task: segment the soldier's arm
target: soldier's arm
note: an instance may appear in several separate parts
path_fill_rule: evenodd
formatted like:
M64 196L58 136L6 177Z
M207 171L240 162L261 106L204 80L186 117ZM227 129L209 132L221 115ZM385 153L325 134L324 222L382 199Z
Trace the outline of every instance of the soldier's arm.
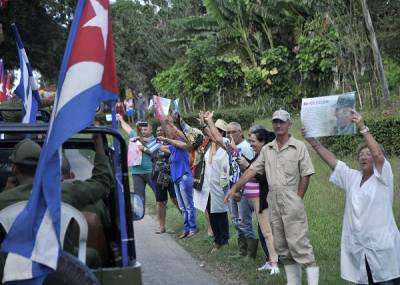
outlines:
M75 181L71 183L67 183L63 185L63 198L64 202L67 202L80 209L90 204L96 203L99 200L105 195L108 194L114 183L114 178L112 169L108 158L105 153L103 144L100 135L94 135L94 142L96 154L91 178L84 181Z

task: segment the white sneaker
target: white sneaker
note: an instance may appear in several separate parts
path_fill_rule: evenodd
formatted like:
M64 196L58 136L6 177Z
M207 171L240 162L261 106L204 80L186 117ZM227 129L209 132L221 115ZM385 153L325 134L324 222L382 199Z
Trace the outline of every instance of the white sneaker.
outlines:
M266 262L265 264L257 269L259 271L271 270L272 268L271 264L269 263L271 262Z
M279 274L280 272L279 267L277 266L271 266L270 273L270 275Z

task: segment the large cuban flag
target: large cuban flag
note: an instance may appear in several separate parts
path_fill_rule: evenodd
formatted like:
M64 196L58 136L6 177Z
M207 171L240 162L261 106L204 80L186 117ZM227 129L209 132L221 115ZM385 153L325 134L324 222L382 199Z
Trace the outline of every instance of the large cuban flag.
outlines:
M40 99L38 91L38 85L33 75L31 66L29 61L16 25L12 23L12 26L16 39L20 65L20 80L15 90L15 94L20 97L23 103L23 112L22 123L34 123L36 120L36 115L38 108L40 104Z
M2 251L9 252L5 265L3 281L23 280L17 284L41 284L48 273L56 269L60 246L59 235L60 227L60 150L63 142L80 130L90 125L94 118L97 106L104 100L116 100L118 93L116 75L109 0L79 0L75 13L64 56L50 125L37 168L31 197L25 209L17 218L3 243Z

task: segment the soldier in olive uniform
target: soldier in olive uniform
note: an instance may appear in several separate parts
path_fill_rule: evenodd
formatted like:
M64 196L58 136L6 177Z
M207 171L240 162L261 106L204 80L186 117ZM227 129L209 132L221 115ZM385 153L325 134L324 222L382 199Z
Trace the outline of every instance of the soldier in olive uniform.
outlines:
M108 158L105 153L103 143L99 135L95 135L93 138L96 154L92 173L92 177L84 181L66 181L61 183L62 201L73 206L79 210L84 210L89 211L90 207L96 210L103 196L108 195L109 191L114 185L113 173ZM38 144L29 139L24 139L16 145L10 157L12 164L12 171L17 181L18 186L8 189L0 194L0 210L8 206L18 202L28 200L30 196L33 184L37 164L40 156L41 148ZM101 231L102 226L98 218L95 214L99 211L94 211L90 213L84 212L90 230L87 245L93 248L88 248L87 253L87 265L92 268L96 268L102 265L102 261L107 263L105 250L104 246L105 242L104 232ZM68 239L66 247L64 249L71 252L76 251L71 246L69 237L65 237ZM89 237L93 235L92 239Z
M61 185L62 191L62 201L67 203L80 210L89 205L94 204L104 196L108 194L109 190L114 184L113 176L108 158L105 154L102 142L100 137L95 137L94 142L96 151L95 162L91 178L84 181L63 182ZM0 193L0 210L10 205L20 201L28 200L30 196L34 179L37 164L40 156L41 148L38 144L29 139L24 139L16 145L10 158L12 162L12 171L18 182L18 186L7 191Z
M344 94L339 96L336 104L335 105L335 109L336 125L333 132L334 135L348 135L355 134L356 130L356 125L351 121L352 115L352 111L354 107L354 97L348 95L348 94Z

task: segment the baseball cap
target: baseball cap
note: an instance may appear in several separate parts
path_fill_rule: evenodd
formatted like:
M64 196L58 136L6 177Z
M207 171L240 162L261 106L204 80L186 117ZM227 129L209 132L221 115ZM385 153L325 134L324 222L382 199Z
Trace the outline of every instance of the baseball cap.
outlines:
M225 121L221 119L219 119L215 122L215 126L219 129L225 132L227 131L227 127L228 123Z
M17 164L30 165L37 165L40 155L41 151L41 147L35 142L29 139L25 139L16 144L12 153L10 157L9 157L12 162Z
M279 110L278 110L273 113L272 120L278 119L279 120L286 122L291 120L290 114L286 111L281 109Z

